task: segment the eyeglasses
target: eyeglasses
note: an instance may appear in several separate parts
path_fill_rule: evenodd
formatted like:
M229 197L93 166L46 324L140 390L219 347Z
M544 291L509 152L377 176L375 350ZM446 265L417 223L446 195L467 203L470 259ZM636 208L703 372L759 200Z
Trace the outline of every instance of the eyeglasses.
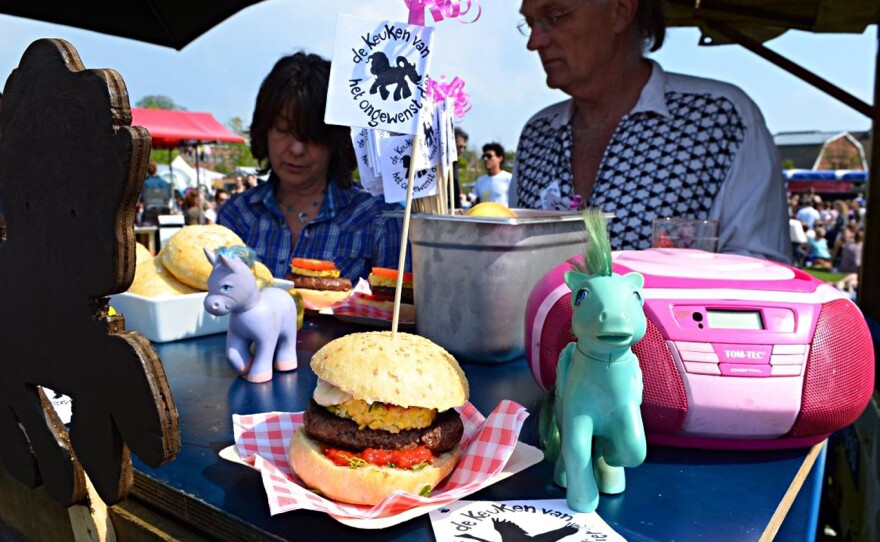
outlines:
M535 26L538 26L543 32L547 32L553 30L558 26L565 16L569 15L574 12L589 4L591 0L587 0L576 6L560 10L552 11L543 16L537 17L530 20L527 18L522 19L517 25L518 30L524 37L530 37L531 33Z
M480 157L484 160L491 159L493 159L497 157L493 154L484 154Z

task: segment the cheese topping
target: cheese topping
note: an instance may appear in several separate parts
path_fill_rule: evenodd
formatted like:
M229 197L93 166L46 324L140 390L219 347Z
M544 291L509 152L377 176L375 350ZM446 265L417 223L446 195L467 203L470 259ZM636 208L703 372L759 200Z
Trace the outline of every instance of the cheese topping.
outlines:
M418 429L429 427L437 416L437 410L418 407L412 407L406 408L395 405L379 402L368 403L362 400L352 399L343 403L326 408L339 417L351 419L357 423L360 429L367 427L371 429L379 429L395 433L408 429Z
M396 288L396 278L394 279L389 278L371 274L368 278L370 284L373 286ZM402 286L404 288L413 288L413 281L404 279Z
M337 269L320 271L291 266L291 270L293 274L312 277L325 278L340 278L340 271Z

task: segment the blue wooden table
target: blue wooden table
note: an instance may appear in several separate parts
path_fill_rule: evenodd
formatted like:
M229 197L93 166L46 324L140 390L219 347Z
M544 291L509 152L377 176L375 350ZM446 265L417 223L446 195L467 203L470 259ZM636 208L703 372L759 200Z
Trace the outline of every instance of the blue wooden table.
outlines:
M180 415L182 449L174 462L152 469L135 458L135 496L159 508L191 527L223 540L267 539L296 540L430 541L434 539L427 515L383 530L359 530L341 524L326 515L309 511L296 511L271 517L258 472L220 458L217 453L233 443L232 415L276 411L303 411L317 382L309 366L311 355L325 343L346 333L371 330L328 317L309 315L298 341L300 368L293 372L277 373L271 383L251 384L235 376L223 354L225 334L156 345L166 371ZM776 541L813 541L816 527L824 462L824 447L762 452L728 452L650 446L645 464L627 472L627 489L622 495L601 497L598 514L629 541L759 541L779 528ZM502 399L513 399L530 411L519 440L536 446L538 413L543 394L532 378L524 359L489 365L462 363L471 387L470 401L485 415ZM552 484L552 467L546 460L469 497L474 500L564 499L564 491Z

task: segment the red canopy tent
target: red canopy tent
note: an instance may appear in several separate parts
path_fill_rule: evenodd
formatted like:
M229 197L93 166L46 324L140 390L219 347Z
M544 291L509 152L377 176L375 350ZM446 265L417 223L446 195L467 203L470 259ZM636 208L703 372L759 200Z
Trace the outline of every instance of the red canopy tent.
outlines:
M171 149L187 146L195 146L206 143L246 143L245 139L224 126L209 113L184 111L141 108L132 107L132 126L142 126L149 131L152 141L152 148L169 148L169 169L172 169L170 157ZM196 183L200 190L204 190L200 176L199 153L196 151ZM200 222L204 224L204 216L200 212Z
M132 126L144 126L150 133L153 148L175 148L183 146L214 142L237 143L246 143L245 139L226 128L209 113L172 110L150 109L132 107Z

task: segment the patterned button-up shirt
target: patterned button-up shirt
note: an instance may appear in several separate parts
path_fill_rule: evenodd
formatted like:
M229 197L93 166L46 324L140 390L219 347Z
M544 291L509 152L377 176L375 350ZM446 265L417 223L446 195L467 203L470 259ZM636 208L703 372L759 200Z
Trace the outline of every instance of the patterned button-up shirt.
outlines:
M738 87L717 81L666 72L652 61L652 73L634 108L621 119L604 153L588 203L616 216L609 223L609 236L614 250L650 248L654 217L674 217L719 220L719 251L745 254L790 263L791 246L788 236L785 188L776 147L756 105ZM530 119L520 135L511 190L511 206L538 209L569 209L575 198L571 165L573 100L567 100L545 108Z
M334 180L330 180L319 214L304 225L295 247L291 243L291 233L284 216L278 208L274 193L277 180L273 173L268 181L231 198L219 210L217 222L229 228L242 238L246 245L254 249L260 261L270 269L275 277L282 278L289 272L290 260L295 257L332 260L344 276L356 283L359 277L367 278L372 266L396 268L399 258L402 229L402 213L386 212L403 210L398 204L386 204L381 196L372 196L358 185L345 190ZM409 250L405 269L411 270Z

